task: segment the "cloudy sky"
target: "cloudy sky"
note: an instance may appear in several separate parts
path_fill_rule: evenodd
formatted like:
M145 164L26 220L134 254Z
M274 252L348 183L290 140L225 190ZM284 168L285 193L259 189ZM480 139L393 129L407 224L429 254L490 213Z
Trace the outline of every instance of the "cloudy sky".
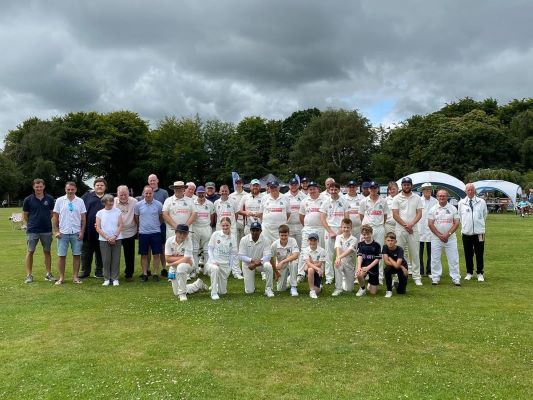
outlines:
M446 103L467 96L479 99L494 97L502 104L512 99L533 96L533 31L531 24L533 0L445 0L441 1L393 0L316 1L312 0L98 0L62 1L0 0L0 138L32 115L43 119L73 111L96 110L102 112L124 109L135 111L153 124L166 115L211 117L237 122L244 116L257 115L282 120L294 111L311 107L358 109L376 125L398 122L413 114L435 111Z

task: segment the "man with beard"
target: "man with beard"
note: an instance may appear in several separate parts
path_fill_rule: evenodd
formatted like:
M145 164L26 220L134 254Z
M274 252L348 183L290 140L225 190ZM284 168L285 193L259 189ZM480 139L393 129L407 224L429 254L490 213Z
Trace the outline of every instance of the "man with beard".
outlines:
M422 216L423 205L420 196L412 194L412 179L408 177L404 177L401 182L402 192L394 197L392 208L393 216L396 222L396 228L397 244L403 248L408 248L410 260L409 265L411 268L412 277L416 286L422 286L420 271L419 246L419 234L417 224Z
M250 232L250 227L253 222L261 222L262 204L263 196L260 192L261 185L259 179L253 179L250 183L250 193L244 195L239 205L239 214L244 216L246 224L244 230L245 235Z

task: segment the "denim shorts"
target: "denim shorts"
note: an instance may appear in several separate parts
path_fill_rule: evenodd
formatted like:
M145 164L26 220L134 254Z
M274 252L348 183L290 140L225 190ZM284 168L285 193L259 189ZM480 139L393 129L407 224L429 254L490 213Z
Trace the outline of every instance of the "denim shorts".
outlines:
M78 239L79 233L75 233L73 234L61 234L60 238L57 241L58 256L63 257L67 255L68 248L70 243L72 251L73 256L77 256L81 255L81 252L83 241Z
M42 245L45 252L50 252L51 248L51 245L53 237L51 232L47 233L27 233L27 252L34 252L39 241L40 241Z

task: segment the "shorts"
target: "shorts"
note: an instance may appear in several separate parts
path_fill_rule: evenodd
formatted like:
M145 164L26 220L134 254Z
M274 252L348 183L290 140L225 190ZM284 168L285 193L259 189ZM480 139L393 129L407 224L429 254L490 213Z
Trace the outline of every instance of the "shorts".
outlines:
M162 253L161 233L153 233L151 234L139 234L139 245L138 254L143 255L148 255L149 249L150 247L152 255L157 255Z
M39 241L40 241L42 245L45 252L50 252L51 248L51 245L53 237L51 232L47 233L27 233L27 252L34 252Z
M57 246L58 256L63 257L67 255L68 248L70 243L73 256L77 256L81 255L81 252L83 241L78 239L79 233L72 234L62 234L57 240Z
M368 278L368 282L370 285L377 286L379 285L379 264L378 264L373 267L367 272Z

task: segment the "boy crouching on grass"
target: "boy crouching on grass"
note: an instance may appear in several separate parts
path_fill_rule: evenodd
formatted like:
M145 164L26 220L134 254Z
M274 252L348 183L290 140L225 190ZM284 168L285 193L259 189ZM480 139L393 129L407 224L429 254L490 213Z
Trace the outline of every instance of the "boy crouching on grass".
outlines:
M381 248L379 244L373 240L372 234L373 230L371 226L364 224L361 228L362 241L357 244L357 269L355 275L360 286L360 288L356 294L356 296L360 297L366 294L365 281L365 277L368 276L369 290L371 294L376 294L379 283L379 263L381 259Z
M289 237L289 226L283 224L278 228L279 235L279 239L275 240L271 245L272 263L274 267L274 272L277 279L277 291L285 291L287 287L287 280L289 277L291 296L295 297L298 296L297 285L298 259L300 255L300 251L296 239Z
M321 247L318 246L318 233L309 233L308 240L309 246L304 250L305 252L303 257L304 263L304 269L307 273L309 288L309 296L314 299L317 299L317 295L321 290L321 278L323 270L323 266L326 258L325 250Z
M353 292L355 269L354 250L358 243L358 239L352 235L352 221L348 218L344 218L341 223L341 229L342 235L338 235L335 240L336 258L334 267L335 281L335 289L331 296L336 297L342 293L344 283L346 292Z
M405 294L408 278L408 266L404 256L403 247L397 246L396 235L392 232L388 232L385 237L385 244L382 251L385 266L384 271L386 286L386 292L385 297L388 298L392 296L392 289L393 285L392 280L392 275L397 274L399 282L397 288L397 294Z

